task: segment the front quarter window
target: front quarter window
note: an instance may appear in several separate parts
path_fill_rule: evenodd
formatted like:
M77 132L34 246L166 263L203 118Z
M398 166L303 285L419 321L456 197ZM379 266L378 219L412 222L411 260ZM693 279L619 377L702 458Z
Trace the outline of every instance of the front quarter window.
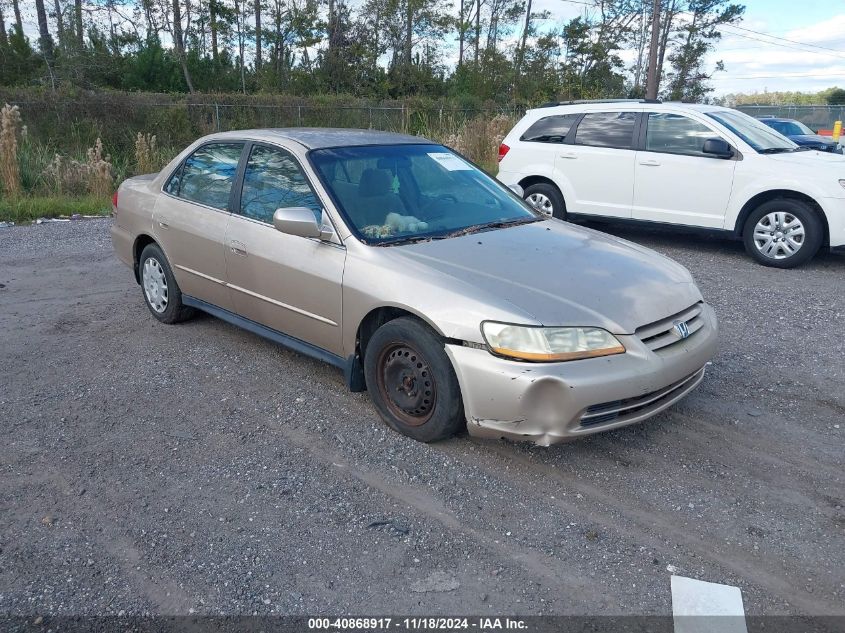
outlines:
M354 234L365 242L372 244L385 244L426 239L438 239L500 226L538 221L540 217L499 183L447 148L432 144L363 146L314 150L308 155L318 175Z

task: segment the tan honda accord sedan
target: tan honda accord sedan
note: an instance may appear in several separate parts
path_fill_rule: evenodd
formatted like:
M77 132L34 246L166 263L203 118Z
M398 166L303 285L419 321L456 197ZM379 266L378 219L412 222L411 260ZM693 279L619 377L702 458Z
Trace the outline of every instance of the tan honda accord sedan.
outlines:
M471 435L527 440L546 445L642 421L678 401L698 385L717 344L717 321L686 268L654 252L619 239L537 214L514 193L449 149L419 137L360 130L310 129L263 129L216 134L197 140L158 174L127 179L116 193L112 235L116 255L132 269L151 314L162 323L178 323L199 309L290 348L340 367L350 390L368 390L379 413L392 428L422 442L447 438L466 426Z

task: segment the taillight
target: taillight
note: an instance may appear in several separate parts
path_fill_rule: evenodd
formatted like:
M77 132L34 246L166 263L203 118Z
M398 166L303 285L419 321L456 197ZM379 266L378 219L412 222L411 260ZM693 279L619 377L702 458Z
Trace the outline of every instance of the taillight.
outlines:
M112 197L112 207L113 205L112 214L113 216L116 215L118 203L118 193L119 192L115 191Z
M502 162L501 161L509 151L510 147L503 143L499 145L498 156L498 162Z

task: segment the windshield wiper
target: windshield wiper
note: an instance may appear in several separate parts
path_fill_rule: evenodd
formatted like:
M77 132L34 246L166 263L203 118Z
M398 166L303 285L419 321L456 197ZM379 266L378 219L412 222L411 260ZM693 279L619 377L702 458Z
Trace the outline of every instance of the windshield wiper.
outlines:
M773 147L771 148L767 148L759 150L759 153L764 154L789 153L796 151L796 148L782 147Z
M534 217L522 218L511 220L496 221L472 225L446 234L440 237L456 237L473 233L485 230L489 230L532 223L540 221L544 218Z
M399 237L380 242L373 245L380 246L389 246L441 240L457 237L481 231L501 228L537 222L543 220L543 218L534 217L530 218L523 218L512 220L507 220L476 224L446 233L417 236L412 235Z

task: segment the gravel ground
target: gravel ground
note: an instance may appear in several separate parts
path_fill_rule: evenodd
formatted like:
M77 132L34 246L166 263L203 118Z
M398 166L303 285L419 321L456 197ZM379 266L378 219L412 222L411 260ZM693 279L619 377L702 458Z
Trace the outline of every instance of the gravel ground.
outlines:
M152 319L130 274L111 254L107 219L0 229L0 474L0 612L16 614L361 614L670 614L669 573L740 586L748 614L845 614L845 496L843 492L845 257L824 254L799 271L761 268L743 255L740 244L688 235L625 229L617 233L667 254L689 267L721 319L721 348L700 388L679 405L641 425L548 449L461 437L429 446L399 436L381 423L365 394L346 393L340 372L207 316L171 328Z

